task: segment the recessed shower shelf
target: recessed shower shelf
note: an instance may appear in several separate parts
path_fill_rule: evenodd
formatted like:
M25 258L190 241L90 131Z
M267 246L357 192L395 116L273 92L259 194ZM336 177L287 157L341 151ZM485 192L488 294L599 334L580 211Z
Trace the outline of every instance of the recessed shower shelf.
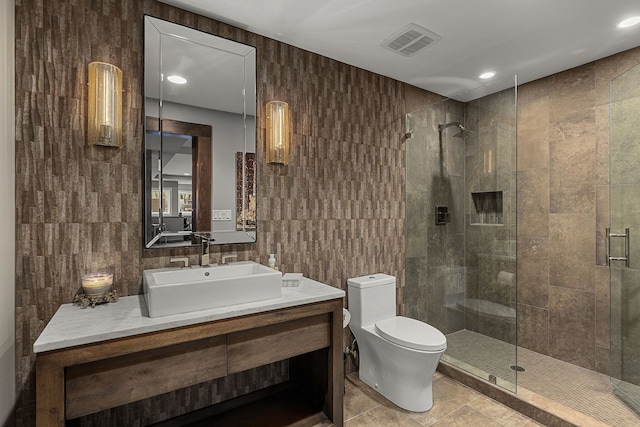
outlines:
M471 225L479 225L500 226L504 225L503 204L503 191L493 191L491 192L477 192L471 193L473 203L471 207L470 220Z

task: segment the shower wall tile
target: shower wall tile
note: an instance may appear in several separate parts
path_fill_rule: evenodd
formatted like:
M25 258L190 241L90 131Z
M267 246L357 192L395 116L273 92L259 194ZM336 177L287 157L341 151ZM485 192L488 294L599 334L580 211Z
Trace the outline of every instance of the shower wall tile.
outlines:
M545 355L549 353L549 312L548 308L542 308L518 303L517 309L518 315L518 322L517 333L518 345Z
M575 138L587 134L595 134L595 63L591 63L550 76L550 139L554 141Z
M609 270L607 267L595 266L595 345L602 348L610 348L610 343L610 283Z
M426 250L428 242L428 225L429 215L426 213L430 212L429 205L426 197L425 192L407 192L406 215L412 219L406 223L406 258L423 257L427 255Z
M549 180L550 190L550 213L574 213L595 212L595 188L594 184L595 168L595 140L594 135L585 135L580 137L558 141L551 141L550 146L550 176Z
M549 260L549 281L552 286L577 289L594 293L595 237L593 227L593 214L550 214Z
M609 348L604 348L596 345L595 350L595 365L594 370L605 375L610 375L611 369L611 352Z
M145 13L257 47L258 149L257 186L258 244L217 246L210 250L215 260L223 253L236 252L239 259L265 263L269 253L277 253L281 270L302 272L308 277L346 290L346 278L382 271L397 277L399 313L404 313L405 203L404 112L441 97L401 83L153 0L126 1L16 0L16 337L17 393L16 424L34 426L35 376L32 344L60 304L71 302L84 271L107 268L114 269L117 290L124 296L141 293L141 273L143 269L165 267L172 256L188 256L193 263L198 261L198 249L142 250L143 54L143 17ZM199 385L98 415L84 424L129 425L132 418L144 425L288 379L286 362L259 370L251 370L234 377ZM116 150L85 146L86 100L86 65L93 60L107 61L124 69L124 149ZM276 98L290 102L293 128L291 163L285 167L264 165L265 103Z
M517 230L518 236L526 237L548 237L549 229L549 216L536 212L519 212L517 215L518 228Z
M520 237L518 240L517 283L518 303L524 305L547 309L549 305L549 241L545 238L528 238Z
M518 235L521 237L548 237L549 233L549 174L548 169L544 168L543 169L521 170L517 173L517 183L518 195L517 212L519 224Z
M548 97L550 95L551 85L551 78L546 77L524 84L518 85L518 108L529 104L541 97Z
M526 213L534 214L544 217L549 215L549 170L545 168L543 169L521 170L517 174L518 184L518 199L517 214ZM546 236L547 232L535 234ZM539 228L546 230L546 226Z
M595 369L594 329L595 308L595 300L594 293L573 289L563 288L552 286L550 290L549 326L549 356L589 369Z
M596 114L595 118L596 122L596 148L595 171L595 185L608 185L610 180L609 173L609 105L600 105L596 107Z
M640 179L640 168L637 167L637 156L640 155L640 148L637 142L638 130L640 126L640 118L634 113L640 110L640 96L635 98L625 99L620 101L612 102L610 112L610 119L612 130L609 143L611 147L610 154L611 156L610 161L612 166L610 179L612 185L621 184L637 183ZM633 69L636 74L635 78L629 78L632 80L640 80L640 67L637 69Z
M434 301L427 297L428 269L428 260L426 256L420 257L406 257L406 263L405 282L404 293L405 315L412 318L421 319L427 319L431 309L436 307L438 302Z
M629 70L631 68L640 63L640 47L636 47L617 55L612 56L596 61L596 106L608 105L610 98L610 84L612 80Z
M640 354L640 322L638 322L638 307L640 307L640 272L636 269L620 269L621 281L617 283L620 293L616 295L617 300L613 306L620 307L621 322L612 325L612 331L617 330L621 332L620 341L623 358L622 362L625 370L625 374L631 373L631 377L624 379L637 385L640 380L640 364L638 364L638 354ZM610 298L614 298L613 294Z
M521 170L543 168L548 168L549 164L549 97L545 94L534 99L530 102L520 102L518 110L518 169Z
M606 229L611 225L610 210L610 187L607 185L596 186L596 222L595 226L596 244L596 266L606 266L606 248L607 242Z
M422 283L426 283L427 314L426 321L428 323L444 333L448 333L447 328L446 285L445 277L446 271L443 267L438 265L434 266L433 261L429 259L429 265L427 268L427 275L426 280Z

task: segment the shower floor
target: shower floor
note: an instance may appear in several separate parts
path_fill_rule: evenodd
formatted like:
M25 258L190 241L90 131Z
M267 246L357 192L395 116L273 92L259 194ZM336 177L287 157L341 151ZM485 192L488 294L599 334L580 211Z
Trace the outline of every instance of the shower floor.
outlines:
M519 347L517 351L517 365L526 371L517 372L517 381L518 393L523 393L523 389L552 401L550 412L562 411L562 406L586 415L607 425L616 426L640 425L640 417L617 397L611 384L608 376ZM516 364L516 355L515 346L468 330L462 330L447 335L447 348L443 360L486 379L491 375L497 377L497 384L511 391L515 389L516 372L509 367Z

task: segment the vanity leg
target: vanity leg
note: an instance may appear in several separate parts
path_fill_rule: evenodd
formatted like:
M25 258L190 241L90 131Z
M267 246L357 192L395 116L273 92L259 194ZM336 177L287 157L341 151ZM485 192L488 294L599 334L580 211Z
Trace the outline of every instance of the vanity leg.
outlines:
M336 427L343 427L343 409L344 387L344 375L343 344L343 318L342 301L336 304L332 314L331 353L329 357L329 387L331 391L331 417L333 422Z
M65 426L64 379L64 367L57 363L55 357L44 354L37 357L36 364L36 425L39 427L54 427Z

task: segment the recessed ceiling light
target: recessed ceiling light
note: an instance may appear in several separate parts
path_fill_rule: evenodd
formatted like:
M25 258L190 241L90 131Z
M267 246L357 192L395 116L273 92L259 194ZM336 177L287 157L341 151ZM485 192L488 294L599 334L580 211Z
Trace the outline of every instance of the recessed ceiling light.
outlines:
M636 25L640 23L640 16L635 16L626 19L617 24L618 29L619 28L627 28Z
M171 75L167 77L167 80L173 83L178 84L184 84L188 81L185 78L177 75Z
M190 176L190 173L186 172L182 174L185 176Z
M496 73L493 71L488 71L490 72L486 72L480 75L479 74L479 78L484 79L488 79L494 77Z

